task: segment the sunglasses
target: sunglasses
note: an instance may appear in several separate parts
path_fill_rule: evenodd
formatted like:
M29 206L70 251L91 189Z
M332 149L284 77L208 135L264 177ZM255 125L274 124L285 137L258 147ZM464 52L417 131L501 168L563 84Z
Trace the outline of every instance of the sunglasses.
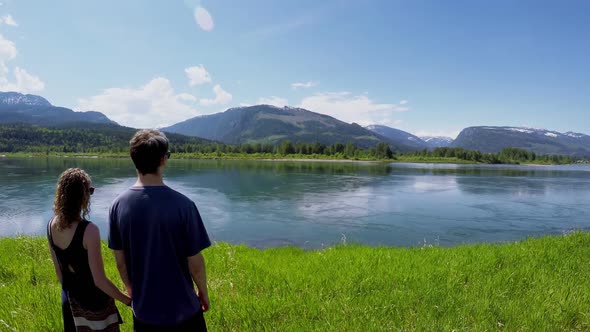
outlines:
M90 187L89 190L89 194L92 195L94 194L95 190L95 188L94 187Z
M171 153L169 150L168 153L167 151L165 155L167 159L170 159L171 155Z

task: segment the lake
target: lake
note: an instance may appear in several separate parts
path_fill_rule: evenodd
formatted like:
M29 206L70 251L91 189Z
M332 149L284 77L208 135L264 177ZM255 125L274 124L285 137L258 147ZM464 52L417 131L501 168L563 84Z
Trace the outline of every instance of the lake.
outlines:
M555 166L455 165L310 162L171 160L165 174L167 184L191 198L196 202L212 240L246 244L257 247L293 245L305 248L319 248L344 242L394 246L451 245L466 243L512 241L534 236L590 229L590 165ZM107 236L108 208L113 199L135 181L135 172L131 161L126 159L40 158L0 158L0 237L13 236L20 234L44 235L46 223L52 215L51 211L56 182L60 173L68 167L81 167L91 174L96 191L92 199L90 219L100 227L103 238Z

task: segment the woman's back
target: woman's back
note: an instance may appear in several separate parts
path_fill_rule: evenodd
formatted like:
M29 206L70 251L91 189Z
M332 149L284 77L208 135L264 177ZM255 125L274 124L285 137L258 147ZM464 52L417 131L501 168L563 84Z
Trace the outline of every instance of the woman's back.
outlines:
M84 170L77 168L69 168L60 175L55 194L53 210L55 217L50 220L47 226L47 235L51 256L57 276L62 285L62 313L64 321L64 331L100 331L104 332L119 331L119 325L122 321L114 301L114 297L127 305L131 305L131 299L120 291L105 275L101 252L100 230L85 218L90 213L90 198L94 191L90 177Z
M77 227L81 222L76 222L71 224L68 228L59 230L58 225L58 217L54 217L50 222L50 232L52 241L52 245L56 246L60 249L64 250L71 244L74 236L78 228Z
M71 224L71 226L62 230L58 230L57 223L54 218L50 223L48 229L48 238L57 258L62 275L62 285L64 290L74 297L82 301L85 307L103 307L110 298L95 286L88 259L88 253L84 245L84 237L85 231L90 222L86 220Z

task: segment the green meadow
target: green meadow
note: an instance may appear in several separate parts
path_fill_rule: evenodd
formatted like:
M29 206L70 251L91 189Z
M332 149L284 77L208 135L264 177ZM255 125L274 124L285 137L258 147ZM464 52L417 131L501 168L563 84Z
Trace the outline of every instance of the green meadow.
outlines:
M465 245L448 248L429 246L410 248L372 247L357 245L340 245L319 250L304 250L291 247L258 249L218 242L204 252L207 261L211 309L206 315L210 331L564 331L590 331L590 233L577 232L567 235L528 239L517 243ZM60 292L44 238L20 237L0 239L0 331L57 331L61 329ZM104 245L107 274L120 285L112 255ZM131 311L126 307L119 306L124 319L123 331L132 331Z

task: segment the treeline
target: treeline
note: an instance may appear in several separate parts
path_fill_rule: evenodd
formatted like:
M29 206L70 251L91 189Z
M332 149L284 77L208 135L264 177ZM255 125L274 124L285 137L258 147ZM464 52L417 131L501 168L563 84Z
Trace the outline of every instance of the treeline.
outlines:
M0 125L0 152L67 153L120 153L128 151L129 141L137 129L108 124L81 124L71 123L67 127L49 128L24 124L8 124ZM211 141L199 138L173 134L167 136L173 141L183 145L202 145L211 144Z
M479 163L496 164L538 163L563 164L570 164L574 162L571 156L553 155L538 155L534 152L518 148L504 148L500 153L482 153L478 151L467 150L460 148L436 148L433 150L424 150L406 153L403 156L422 158L455 158L460 160Z
M292 155L313 156L311 155L324 156L346 159L390 159L394 158L394 154L387 143L378 143L376 147L367 149L361 149L352 143L345 144L339 143L329 145L318 143L307 143L301 142L293 143L287 140L277 145L265 144L260 143L235 145L217 144L198 145L186 144L182 145L174 144L171 147L171 152L176 153L220 154L220 156L224 154L270 154L283 156Z
M66 128L48 128L31 125L18 124L12 125L0 125L0 152L55 153L124 153L128 151L128 142L137 129L109 125L94 125L84 124L84 127L73 124ZM219 155L228 154L269 154L276 155L329 156L335 159L390 159L394 158L394 153L386 143L379 143L376 147L368 149L359 149L353 143L328 145L319 143L308 143L284 141L277 145L265 144L252 144L230 145L214 142L199 138L170 133L166 133L171 142L171 153L202 154L215 154Z
M458 148L440 148L395 154L387 143L381 142L372 148L362 149L351 143L346 144L338 143L330 145L319 143L309 143L284 141L277 145L259 143L235 145L230 145L182 135L167 133L171 143L171 152L191 156L223 157L229 155L240 155L247 157L252 155L301 157L310 158L377 160L397 159L422 161L450 159L476 163L499 164L534 163L553 164L569 164L577 161L568 156L552 155L538 155L528 150L516 148L506 148L498 153L486 153ZM0 125L0 152L56 153L122 154L128 152L128 142L137 129L111 125L72 124L66 128L46 128L37 126L16 124L14 125Z

